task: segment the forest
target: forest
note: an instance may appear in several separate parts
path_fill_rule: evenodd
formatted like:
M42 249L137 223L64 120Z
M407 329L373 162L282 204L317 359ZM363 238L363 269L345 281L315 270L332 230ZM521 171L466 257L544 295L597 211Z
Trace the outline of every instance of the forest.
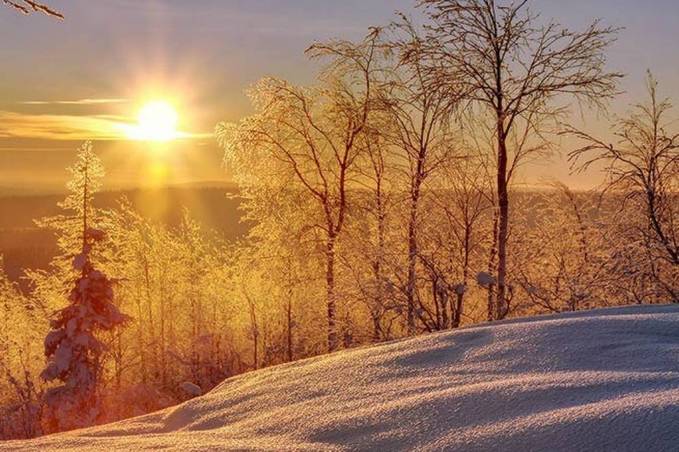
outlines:
M223 150L224 165L234 177L242 222L248 225L246 236L235 239L199 222L187 208L176 225L143 216L128 198L120 197L112 206L98 207L97 196L107 196L96 140L82 144L69 170L68 194L59 203L59 215L35 219L36 225L56 237L57 249L47 269L24 268L19 280L0 271L0 439L26 438L119 420L155 411L204 394L229 377L258 369L360 346L504 319L622 305L679 303L679 133L671 103L649 69L644 95L624 116L607 115L607 107L620 93L622 74L609 67L606 54L621 30L596 21L583 30L572 30L539 15L526 1L500 4L492 0L421 0L412 12L397 14L391 23L372 27L359 42L341 39L314 43L305 51L321 68L314 82L304 87L271 76L257 81L248 91L254 113L240 121L215 124L214 138ZM605 172L606 183L594 190L579 190L557 181L530 188L517 183L524 166L564 154L573 172ZM605 117L611 134L572 125L572 114L591 110Z

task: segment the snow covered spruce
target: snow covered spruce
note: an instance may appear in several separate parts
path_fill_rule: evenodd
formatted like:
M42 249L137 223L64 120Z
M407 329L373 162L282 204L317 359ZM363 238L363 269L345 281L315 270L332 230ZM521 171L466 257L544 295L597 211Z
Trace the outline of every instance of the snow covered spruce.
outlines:
M103 370L103 354L107 349L99 336L124 324L128 319L114 303L113 279L109 277L93 263L93 255L106 239L106 233L97 227L103 221L97 216L93 203L95 193L99 190L104 172L99 157L94 153L91 142L86 142L79 150L75 165L69 169L72 177L68 184L69 194L60 205L71 214L41 220L60 233L60 244L62 255L56 270L62 273L64 281L71 281L70 286L62 289L68 294L66 307L57 310L50 322L50 331L43 342L47 364L40 376L46 383L61 382L58 386L48 387L43 396L42 419L38 418L33 421L46 433L64 431L93 425L100 422L101 410L100 382Z
M58 312L51 324L52 329L45 340L45 353L48 359L48 364L41 376L48 382L59 380L63 385L49 389L45 396L48 413L47 431L63 431L95 424L99 411L100 400L97 383L102 368L101 357L105 345L95 336L98 332L109 331L123 324L127 319L113 303L113 281L102 272L94 268L90 258L91 248L105 237L103 231L89 228L83 234L83 251L73 259L73 268L80 273L69 295L70 305Z

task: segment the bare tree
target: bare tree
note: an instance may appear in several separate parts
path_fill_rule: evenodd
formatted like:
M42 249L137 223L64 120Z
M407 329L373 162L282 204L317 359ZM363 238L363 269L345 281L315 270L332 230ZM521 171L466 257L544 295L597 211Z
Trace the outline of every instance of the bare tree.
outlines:
M467 156L463 163L456 162L447 168L445 180L441 182L445 190L452 198L451 202L446 202L438 197L436 201L443 213L449 226L450 241L456 248L460 270L456 272L459 276L454 285L450 285L451 327L456 328L460 326L461 321L464 310L464 301L472 275L472 260L482 249L479 237L481 230L485 228L483 223L489 223L488 212L492 206L488 198L492 198L489 181L485 173L482 162L472 156Z
M638 229L638 236L651 252L651 260L658 258L669 264L675 274L679 266L679 134L668 130L669 122L667 118L672 106L668 99L658 99L657 82L649 71L647 81L648 103L634 105L634 110L628 117L618 121L616 135L618 142L613 145L587 133L571 128L564 132L583 140L584 146L570 153L570 160L576 169L583 171L599 162L605 164L608 179L605 190L620 193L624 196L624 204L630 201L641 208L644 213L644 223ZM667 290L675 300L679 299L679 289L667 285Z
M609 284L614 277L609 267L610 256L604 229L588 212L596 211L596 195L588 192L575 193L562 183L554 183L554 190L548 190L542 193L526 194L529 202L535 209L526 213L529 219L524 220L526 230L521 231L523 246L517 251L523 264L516 269L516 283L525 293L525 300L535 307L552 312L575 311L588 307L605 305L610 294Z
M3 4L9 7L17 10L24 14L30 14L34 12L42 13L56 18L64 19L64 16L59 12L51 8L48 4L31 0L2 0Z
M388 160L393 148L384 140L383 132L389 123L388 115L374 114L362 139L363 152L357 166L357 170L361 176L358 181L367 194L359 197L354 205L354 216L350 247L356 251L352 261L346 258L346 268L353 274L356 288L360 293L361 300L367 307L372 323L372 341L376 343L389 337L388 328L384 326L385 321L391 323L387 318L388 313L400 310L389 296L391 285L389 274L391 258L388 240L388 224L394 205L393 167Z
M494 121L497 167L497 195L498 211L497 307L495 317L500 319L506 315L507 244L510 214L509 185L517 165L529 155L541 149L540 145L527 145L529 138L540 138L545 129L544 122L564 112L564 107L557 104L557 97L567 94L599 106L614 95L617 81L621 74L605 71L605 51L614 39L616 29L601 26L600 21L595 21L583 31L572 31L555 22L539 23L539 17L528 10L528 1L498 2L494 0L421 0L420 4L432 20L428 42L428 52L434 55L438 64L431 69L441 83L462 84L470 102L491 113ZM516 144L510 147L514 138Z
M226 126L217 130L227 150L227 157L238 158L238 154L250 154L254 148L278 162L311 198L320 211L321 221L315 225L323 233L325 254L328 350L332 351L338 348L336 322L337 299L336 284L336 263L337 241L345 226L348 210L348 186L351 182L356 160L360 152L359 138L365 131L371 109L372 74L379 30L373 30L365 40L358 44L346 41L336 41L312 46L308 51L312 57L329 57L331 62L324 72L322 86L310 89L297 88L282 80L268 79L259 83L253 91L253 98L260 111L257 115L246 119L234 130Z
M445 162L454 156L454 147L450 121L452 109L455 105L456 93L450 85L434 85L427 74L428 56L425 52L425 39L408 19L402 16L401 21L393 25L394 36L388 45L397 57L391 66L386 69L384 79L384 89L380 90L381 107L388 113L393 127L386 129L384 133L388 141L400 150L404 162L401 166L408 185L407 256L407 274L404 290L406 299L408 335L415 333L419 301L416 300L417 262L419 253L418 232L423 186L427 178Z

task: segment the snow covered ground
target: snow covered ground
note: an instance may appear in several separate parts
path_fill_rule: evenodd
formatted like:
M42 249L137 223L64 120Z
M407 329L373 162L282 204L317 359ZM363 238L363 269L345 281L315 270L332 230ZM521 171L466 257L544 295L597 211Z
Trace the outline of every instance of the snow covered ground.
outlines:
M160 412L106 426L24 442L0 443L1 450L46 450L51 449L130 450L173 448L185 451L234 449L279 450L452 450L479 451L590 450L629 451L679 450L679 306L638 306L505 322L348 351L267 369L229 379L209 394Z

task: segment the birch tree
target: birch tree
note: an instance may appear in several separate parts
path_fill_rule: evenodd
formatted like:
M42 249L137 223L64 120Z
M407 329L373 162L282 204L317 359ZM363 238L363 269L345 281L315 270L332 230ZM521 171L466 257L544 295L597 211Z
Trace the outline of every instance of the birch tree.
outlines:
M565 106L561 101L568 96L600 106L614 95L620 74L606 70L606 51L615 38L616 29L604 26L597 20L581 31L570 30L553 21L542 22L528 7L528 0L506 1L484 0L421 0L420 5L431 20L427 51L434 61L446 63L433 66L431 71L441 84L461 84L470 104L492 115L495 134L496 192L498 208L497 245L497 307L494 318L501 318L507 315L507 246L510 216L509 186L519 164L544 146L531 144L530 140L540 139L544 133L546 121L565 112Z
M245 119L235 128L224 125L218 126L218 135L226 150L226 159L235 165L253 151L263 158L273 160L282 168L281 177L290 177L316 207L319 221L313 226L322 232L324 244L327 318L327 349L332 351L338 348L337 323L336 263L337 243L347 220L349 187L354 176L356 159L360 152L359 137L365 130L371 111L371 73L376 55L377 29L358 45L344 40L311 46L308 52L312 58L331 58L323 73L320 86L308 88L296 87L285 81L271 78L260 81L250 92L257 114ZM247 172L246 165L239 166Z
M442 164L455 156L454 135L451 131L451 112L455 105L454 100L459 93L448 85L434 84L427 73L427 66L433 64L426 52L425 38L409 20L402 15L400 22L393 24L393 34L387 45L394 54L393 60L387 63L383 77L383 88L379 93L382 108L387 112L392 125L383 132L386 138L400 153L398 166L406 181L407 191L407 273L404 290L406 301L406 322L408 334L415 334L418 312L422 312L417 295L417 263L419 256L419 245L418 234L424 185L426 181Z
M619 120L614 126L617 143L610 143L585 132L570 128L565 132L581 140L582 146L570 153L570 159L576 169L583 171L598 163L603 163L608 177L605 190L623 196L623 207L628 203L640 207L639 211L643 212L643 222L635 228L637 238L650 253L649 266L654 267L655 258L669 268L667 278L656 278L665 288L669 296L675 301L679 300L679 200L679 133L671 130L671 101L658 97L657 82L649 71L647 79L648 102L636 104L628 117Z

